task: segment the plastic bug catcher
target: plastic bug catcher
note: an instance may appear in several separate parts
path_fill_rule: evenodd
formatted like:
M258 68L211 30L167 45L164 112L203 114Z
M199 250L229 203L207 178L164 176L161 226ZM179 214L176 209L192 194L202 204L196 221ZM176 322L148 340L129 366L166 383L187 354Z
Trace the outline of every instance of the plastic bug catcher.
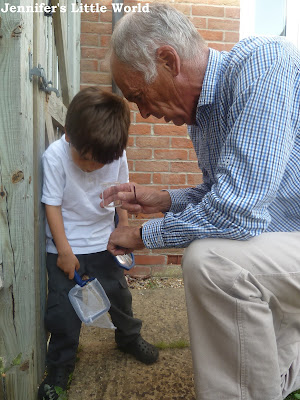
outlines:
M89 326L94 326L103 328L116 329L108 315L108 311L110 308L110 302L102 286L96 278L91 278L86 280L82 280L78 273L75 271L74 279L76 284L69 292L68 297L76 313L82 322Z

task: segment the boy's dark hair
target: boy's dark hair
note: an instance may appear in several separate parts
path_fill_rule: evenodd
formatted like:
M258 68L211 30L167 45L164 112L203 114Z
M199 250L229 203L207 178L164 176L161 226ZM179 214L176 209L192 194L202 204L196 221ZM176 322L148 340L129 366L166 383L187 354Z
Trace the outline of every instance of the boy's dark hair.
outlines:
M88 87L77 93L71 102L67 112L65 126L66 131L71 143L81 156L90 153L93 159L98 162L103 164L107 164L121 157L126 146L128 138L128 133L130 122L130 113L128 105L123 98L107 91L103 91L96 87Z

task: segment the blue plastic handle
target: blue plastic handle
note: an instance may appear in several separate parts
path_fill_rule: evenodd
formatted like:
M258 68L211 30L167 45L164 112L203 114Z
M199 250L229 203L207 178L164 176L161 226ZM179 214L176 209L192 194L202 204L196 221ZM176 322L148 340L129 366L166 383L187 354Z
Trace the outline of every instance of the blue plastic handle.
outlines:
M86 280L82 280L80 276L76 270L75 269L74 276L74 280L76 283L77 284L82 287L86 285L89 282L95 279L96 278L90 278Z

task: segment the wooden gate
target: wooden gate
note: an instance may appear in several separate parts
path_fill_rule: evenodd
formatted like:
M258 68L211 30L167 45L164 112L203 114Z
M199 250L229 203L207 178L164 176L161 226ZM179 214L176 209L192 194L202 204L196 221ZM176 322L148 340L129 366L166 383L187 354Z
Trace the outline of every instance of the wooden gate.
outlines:
M0 73L0 378L0 400L31 400L36 398L37 387L42 378L45 365L46 337L43 321L46 292L45 249L43 208L40 202L42 181L41 156L47 145L60 136L63 127L68 104L79 89L80 57L80 13L71 12L71 4L76 0L59 0L59 6L54 8L55 12L44 12L43 6L49 3L41 0L15 0L8 3L11 8L6 12L6 0L0 0ZM52 6L58 6L57 0L52 1Z

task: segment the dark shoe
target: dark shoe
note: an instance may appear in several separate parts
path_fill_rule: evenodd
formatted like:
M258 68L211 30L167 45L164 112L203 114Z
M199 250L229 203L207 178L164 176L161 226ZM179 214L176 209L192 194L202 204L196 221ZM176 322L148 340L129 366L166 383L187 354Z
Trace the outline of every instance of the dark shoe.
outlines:
M41 384L38 391L38 400L48 400L67 399L66 394L67 387L70 373L71 373L70 369L61 367L59 368L49 368L47 375L43 382Z
M151 364L157 361L159 354L159 352L157 348L153 345L144 340L141 336L138 336L138 338L128 344L124 346L119 346L118 348L122 351L126 353L128 353L132 355L138 360L146 364Z

